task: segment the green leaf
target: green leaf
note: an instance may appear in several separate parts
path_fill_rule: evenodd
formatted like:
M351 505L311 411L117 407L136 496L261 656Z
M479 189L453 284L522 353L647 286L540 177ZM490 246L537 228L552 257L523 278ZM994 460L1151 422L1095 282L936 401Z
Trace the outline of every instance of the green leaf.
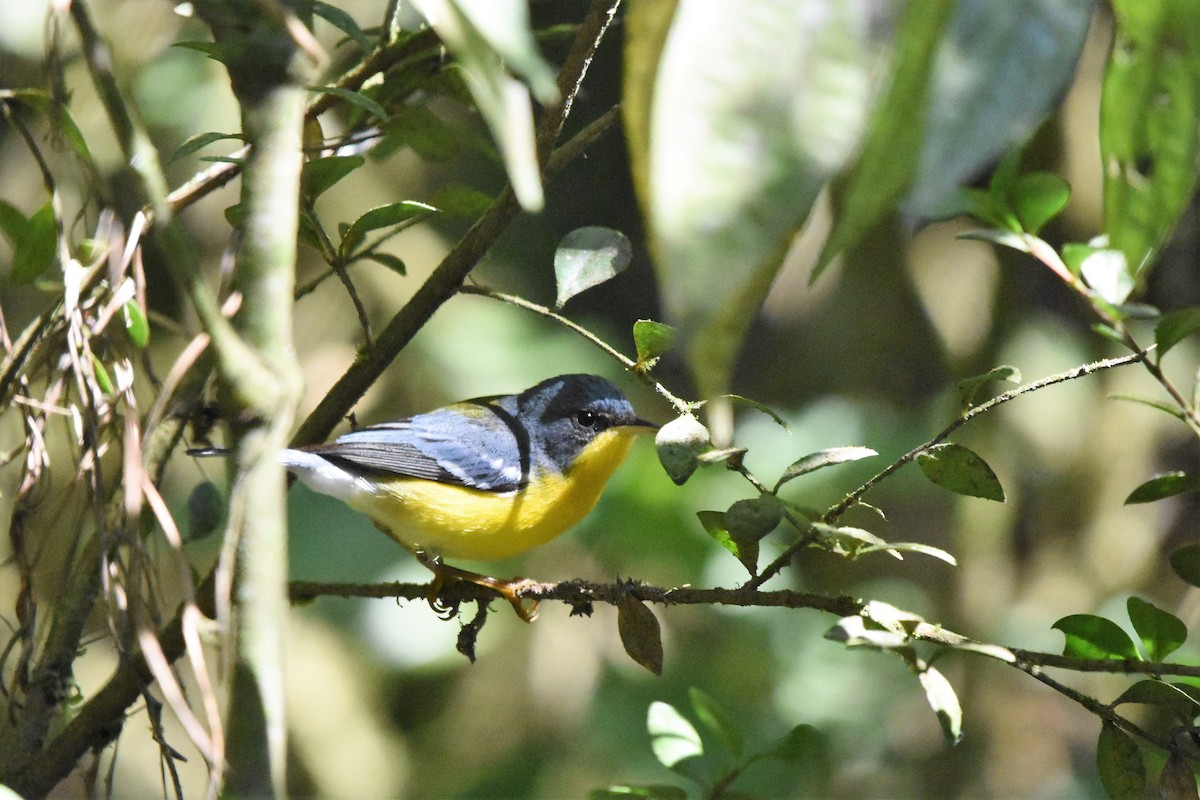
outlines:
M1156 360L1160 362L1167 352L1180 342L1186 338L1200 332L1200 307L1193 307L1178 310L1165 315L1159 320L1155 327Z
M1195 698L1183 690L1177 685L1169 684L1159 680L1146 679L1137 682L1124 691L1111 705L1114 707L1126 703L1161 706L1171 710L1181 723L1191 722L1200 712L1200 705Z
M935 667L926 666L918 671L918 678L925 692L927 701L937 716L947 742L953 746L962 739L962 709L956 694L950 683Z
M668 769L676 770L679 764L686 760L704 755L703 743L694 726L670 704L656 700L649 705L646 726L651 738L652 749L657 760Z
M791 432L790 426L786 420L777 412L769 406L764 403L742 395L728 393L720 396L730 400L737 404L751 408L767 415L786 431Z
M1195 133L1200 124L1200 27L1195 24L1196 7L1192 0L1112 0L1111 5L1115 22L1114 40L1102 85L1100 123L1101 160L1104 165L1104 230L1108 232L1113 246L1124 254L1130 275L1140 277L1192 199L1200 169L1200 142Z
M142 349L147 346L150 335L150 331L146 317L136 300L131 299L122 304L122 318L126 332L135 347Z
M1155 477L1143 483L1133 490L1124 502L1125 505L1151 502L1183 493L1200 489L1200 475L1192 474L1180 471L1176 471Z
M953 555L943 549L921 543L905 542L886 542L879 545L867 545L860 548L857 552L861 554L877 551L882 551L897 556L904 552L912 552L933 557L943 561L953 566L957 566L957 562Z
M635 175L646 174L636 187L649 224L649 241L667 321L679 328L686 342L686 360L702 399L726 392L746 332L754 320L787 251L828 179L856 152L872 97L877 48L888 38L894 12L852 3L841 6L836 14L812 13L814 7L785 0L755 2L752 13L727 13L714 25L712 9L704 4L679 3L655 71L644 61L626 76L624 87L639 114L646 96L633 90L634 78L654 77L648 136L630 137ZM653 57L654 43L642 41L640 57Z
M1118 250L1110 248L1100 248L1094 250L1079 263L1079 274L1093 291L1102 299L1113 305L1119 305L1125 302L1135 286L1133 278L1128 268L1125 254Z
M319 0L315 0L312 4L312 11L315 15L323 18L344 33L357 44L363 53L369 53L375 46L362 30L352 16L341 9Z
M395 272L400 275L407 275L407 270L405 262L400 258L392 254L373 251L362 256L362 257L380 264Z
M1139 747L1133 739L1111 723L1104 721L1097 745L1097 764L1102 785L1111 800L1141 800L1145 796L1146 770Z
M984 241L994 244L1011 248L1021 252L1030 253L1031 249L1030 239L1026 234L997 228L998 229L972 229L960 232L956 237L962 239Z
M0 230L14 248L25 237L28 220L17 208L4 201L0 200Z
M917 456L917 462L922 472L932 483L955 493L1003 502L1005 495L999 480L988 464L971 450L953 443L942 443L929 448Z
M758 541L775 529L783 518L783 505L774 495L767 493L752 499L739 500L732 504L725 513L724 521L727 529L735 541L742 542Z
M1144 646L1148 659L1152 661L1161 661L1181 646L1187 638L1187 629L1185 624L1175 616L1158 608L1150 603L1131 596L1127 602L1127 609L1131 621Z
M203 132L190 137L183 142L168 158L167 163L172 163L194 153L215 142L229 139L244 141L244 137L240 134L233 134L218 132Z
M1172 568L1181 579L1193 586L1200 587L1200 544L1192 544L1184 546L1173 551L1169 558L1169 562Z
M303 167L302 178L303 193L311 202L338 182L365 163L364 157L357 155L351 156L331 156L306 162Z
M447 215L473 220L481 216L495 201L494 197L474 188L458 185L450 185L440 189L433 194L432 201L433 205Z
M539 54L531 28L527 0L453 0L456 7L501 58L509 69L526 80L540 103L547 104L558 101L559 95L555 71Z
M171 46L183 49L188 49L203 53L213 60L223 63L228 61L230 53L230 47L213 41L195 40L197 41L186 41L174 42Z
M692 708L698 720L709 730L718 736L735 759L740 759L743 752L743 741L740 733L730 714L707 693L697 687L689 687L688 693Z
M698 458L700 454L712 450L711 438L707 428L695 417L689 414L683 415L664 425L659 429L655 440L658 457L667 474L678 485L682 485L699 466Z
M651 195L648 160L651 142L652 112L657 73L678 0L640 0L626 5L625 18L622 81L622 104L624 131L628 146L630 166L636 193L642 203L642 210L648 210L648 199Z
M862 611L863 616L887 629L910 636L924 619L921 615L879 600L872 600L867 602Z
M1150 407L1163 412L1185 422L1187 421L1186 414L1178 408L1162 401L1125 395L1111 395L1110 399L1136 403ZM1123 346L1126 344L1117 332L1113 331L1117 341Z
M115 393L115 387L106 367L99 357L94 352L89 351L90 360L93 370L93 374L96 384L104 396L111 398Z
M413 6L425 17L454 57L478 109L500 150L512 188L522 208L534 212L541 210L545 202L537 156L532 104L528 88L509 73L506 63L514 69L530 68L529 56L520 54L517 61L498 50L523 38L522 29L527 30L528 10L519 0L501 0L489 7L477 0L414 0ZM539 77L536 83L540 91L545 82ZM545 103L551 100L548 94L540 97ZM485 21L484 27L475 24L475 20ZM553 96L558 97L555 83Z
M813 283L837 254L854 245L876 225L886 212L891 211L907 189L920 157L931 73L938 46L954 5L953 0L925 0L905 5L895 36L896 48L892 66L892 82L885 96L875 110L857 163L835 191L836 221L810 277Z
M800 724L791 729L769 753L770 756L787 761L797 761L820 751L822 742L820 733L810 724Z
M1064 617L1055 622L1051 627L1064 632L1066 639L1063 655L1086 659L1119 659L1142 660L1128 634L1115 623L1103 617L1087 614L1077 614Z
M13 250L11 279L17 284L29 284L39 277L55 262L57 253L58 233L53 205L49 201L32 214L25 226L23 235L20 241L14 244Z
M1052 173L1046 172L1035 172L1020 176L1013 187L1013 201L1018 218L1024 231L1036 236L1048 221L1054 218L1065 208L1070 196L1070 187L1065 180Z
M398 144L409 147L424 159L437 162L446 162L459 152L460 148L457 130L443 120L427 107L423 105L403 107L394 114L385 126L388 138L393 145ZM442 204L434 202L441 208ZM488 196L487 203L492 201Z
M907 645L910 637L902 632L884 629L876 625L870 625L862 616L849 616L841 619L825 634L825 638L843 643L846 647L867 647L886 650L893 650Z
M789 466L777 481L773 491L777 491L784 484L796 478L822 468L842 463L850 462L878 455L877 451L861 446L847 446L821 450L804 456Z
M712 538L736 557L746 568L751 576L757 575L757 566L759 555L759 540L738 541L731 534L725 521L725 512L713 511L698 511L697 516L705 530Z
M350 225L342 235L339 251L343 258L349 258L363 241L367 233L377 230L394 226L402 226L401 230L415 224L438 210L434 207L415 201L402 201L373 208L363 214Z
M1022 377L1017 367L1009 365L1002 365L993 368L986 373L961 380L956 385L956 389L959 395L962 409L964 413L972 406L979 391L983 386L993 381L1007 381L1014 384L1020 384Z
M887 552L901 561L903 557L898 553L889 550L888 542L876 535L863 529L851 526L834 526L819 522L813 522L810 529L818 534L827 542L832 545L833 552L854 557L867 547Z
M642 319L635 322L633 326L633 334L637 356L637 362L633 368L642 371L648 371L660 357L674 346L677 332L674 328L668 325L650 320Z
M919 166L903 210L911 218L945 218L962 212L958 191L1000 156L1028 140L1060 101L1074 79L1079 57L1094 11L1094 0L1022 0L1018 2L996 2L992 0L961 0L956 5L934 64ZM1007 227L1001 222L987 220L998 227Z
M347 103L360 109L380 122L387 122L389 118L387 110L374 99L360 92L336 86L310 86L309 90L313 92L333 95Z
M576 229L563 237L556 248L554 262L557 290L556 308L561 309L567 300L618 275L628 267L632 258L632 247L627 237L619 231L610 228L594 226Z
M626 594L621 596L617 604L618 618L618 630L623 647L633 660L656 675L661 675L663 663L663 652L660 626L656 617L645 605L632 596Z

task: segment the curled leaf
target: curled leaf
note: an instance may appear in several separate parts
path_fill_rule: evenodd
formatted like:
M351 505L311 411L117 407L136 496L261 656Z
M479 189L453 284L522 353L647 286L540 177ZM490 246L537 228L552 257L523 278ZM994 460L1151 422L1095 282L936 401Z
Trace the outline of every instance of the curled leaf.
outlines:
M689 414L679 417L661 427L656 436L656 448L661 463L667 473L676 484L682 485L691 475L699 465L699 455L712 449L710 436L706 427L695 417Z

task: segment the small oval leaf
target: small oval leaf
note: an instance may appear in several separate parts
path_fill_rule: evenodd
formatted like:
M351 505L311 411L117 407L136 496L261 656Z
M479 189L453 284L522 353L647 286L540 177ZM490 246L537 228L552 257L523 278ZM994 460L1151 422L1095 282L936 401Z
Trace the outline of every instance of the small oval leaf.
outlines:
M648 708L646 727L652 741L652 749L658 761L669 769L675 769L678 764L687 759L702 756L704 752L703 744L699 735L692 723L670 704L659 701L653 701Z
M635 598L629 595L623 595L618 602L618 631L625 650L635 662L657 675L662 674L663 654L660 626L656 617L648 608Z
M1187 629L1185 624L1177 617L1139 598L1131 596L1127 602L1127 610L1131 621L1146 650L1147 658L1152 661L1161 661L1181 646L1187 638Z
M731 553L746 567L751 576L756 576L759 553L759 543L757 539L749 541L738 541L731 534L726 524L724 512L707 510L697 512L697 516L705 530L714 540Z
M556 307L560 309L569 299L582 292L614 277L626 269L632 259L632 247L627 237L619 231L604 227L585 227L574 230L562 238L555 252L554 263L557 286Z
M849 462L878 455L873 449L861 446L848 446L821 450L804 456L789 466L780 477L775 486L776 491L784 484L800 476L828 466Z
M139 349L146 348L150 335L150 331L146 317L137 301L131 298L122 305L122 318L126 332L133 344Z
M1125 631L1115 623L1103 617L1087 614L1076 614L1061 618L1053 624L1052 628L1062 631L1066 638L1063 655L1086 659L1118 659L1141 660L1132 640Z
M359 155L350 156L331 156L307 162L303 165L302 176L303 193L310 201L314 200L338 182L365 163L364 157Z
M58 244L58 234L54 208L51 202L46 202L27 220L21 240L15 244L13 249L11 279L18 284L30 284L54 263Z
M974 403L975 398L982 387L988 383L999 380L1007 381L1018 385L1022 379L1019 371L1015 366L1007 365L1000 365L983 374L970 377L959 381L956 385L956 389L959 395L963 411L968 410Z
M732 504L725 514L725 524L734 540L739 542L758 541L775 529L783 518L783 504L772 494L763 494L756 498L740 500Z
M1200 475L1186 473L1181 471L1176 471L1158 476L1143 483L1133 490L1124 502L1125 505L1151 502L1190 491L1200 490Z
M937 716L946 740L952 745L958 744L962 737L962 709L954 689L946 678L935 667L927 666L917 674L925 693L927 701Z
M649 370L662 355L674 346L677 335L676 329L669 325L651 320L642 319L635 322L633 326L633 334L637 356L637 362L633 368L641 371Z
M953 443L942 443L928 449L917 456L917 462L922 472L932 483L955 493L1002 502L1006 499L1003 489L996 475L985 461L971 450Z
M1024 230L1029 234L1037 235L1044 225L1060 213L1066 205L1070 196L1070 185L1057 175L1047 172L1035 172L1019 177L1012 188L1012 195L1017 214Z
M1160 361L1170 349L1186 338L1200 332L1200 307L1193 307L1175 311L1164 315L1155 326L1156 360Z

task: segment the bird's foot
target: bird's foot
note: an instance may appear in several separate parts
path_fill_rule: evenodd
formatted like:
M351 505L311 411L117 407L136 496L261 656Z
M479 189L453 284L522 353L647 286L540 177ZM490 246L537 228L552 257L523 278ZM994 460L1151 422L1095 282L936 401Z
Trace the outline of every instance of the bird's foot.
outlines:
M461 580L492 589L511 605L518 617L528 623L536 619L538 612L538 600L527 600L519 595L522 591L539 585L537 581L520 577L500 579L445 564L437 557L418 551L416 555L419 562L434 574L427 597L430 606L441 616L448 618L455 613L455 609L447 607L440 602L439 595L447 580Z

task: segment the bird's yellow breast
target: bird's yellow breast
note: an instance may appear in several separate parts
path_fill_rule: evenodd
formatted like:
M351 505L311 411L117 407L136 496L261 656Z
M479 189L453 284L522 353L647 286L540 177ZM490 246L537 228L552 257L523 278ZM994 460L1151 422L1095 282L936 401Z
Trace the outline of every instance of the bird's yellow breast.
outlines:
M564 473L534 472L525 488L510 493L495 493L427 480L400 478L380 483L377 492L359 494L348 501L350 506L368 515L404 547L450 558L477 560L500 560L549 541L579 522L594 506L610 476L625 459L637 431L626 428L614 428L596 435Z

